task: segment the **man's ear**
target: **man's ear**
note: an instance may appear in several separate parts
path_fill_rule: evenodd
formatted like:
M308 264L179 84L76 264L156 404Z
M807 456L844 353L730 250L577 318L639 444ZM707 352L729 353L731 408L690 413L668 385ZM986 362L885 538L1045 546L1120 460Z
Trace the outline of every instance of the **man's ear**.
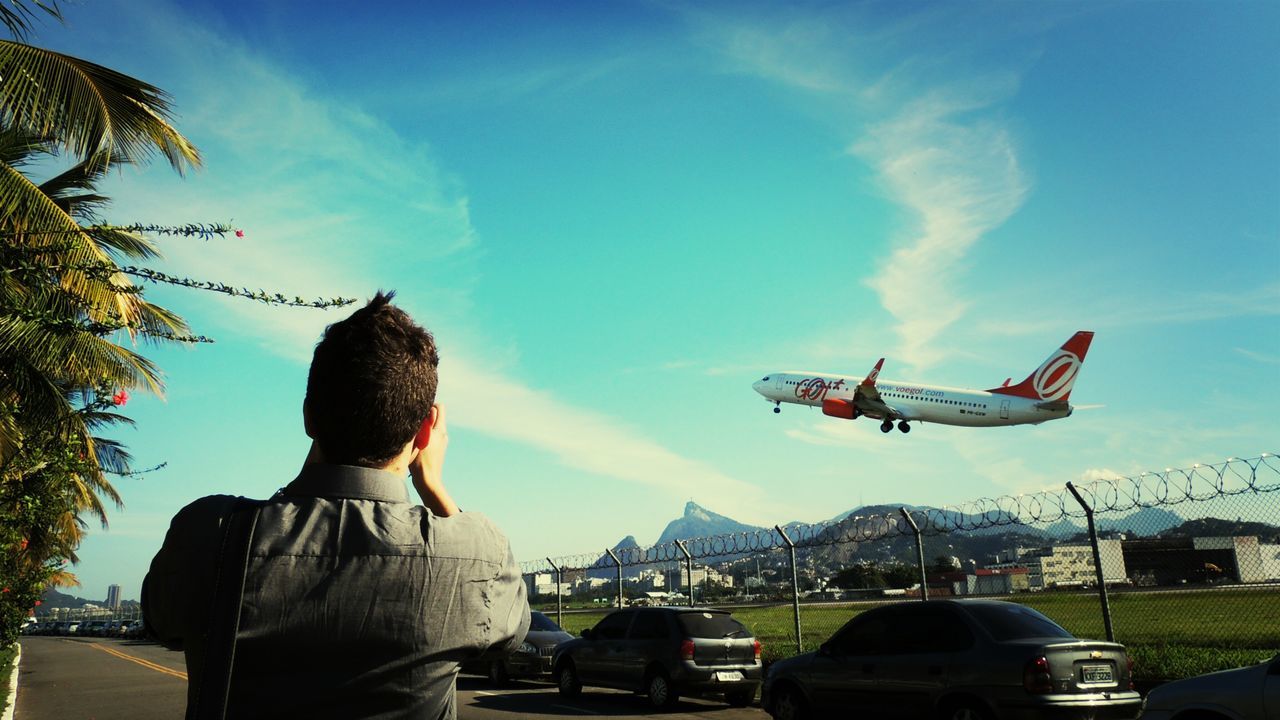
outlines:
M429 443L431 431L436 418L436 408L433 406L428 416L423 422L413 441L413 447L415 451L419 451L427 447Z
M303 407L304 427L307 436L312 439L315 440L315 435L309 406L304 399Z

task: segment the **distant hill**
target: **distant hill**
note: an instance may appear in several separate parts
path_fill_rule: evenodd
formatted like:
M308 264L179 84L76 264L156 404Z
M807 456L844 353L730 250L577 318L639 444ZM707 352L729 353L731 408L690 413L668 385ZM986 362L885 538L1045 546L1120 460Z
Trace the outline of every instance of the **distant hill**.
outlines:
M92 604L101 607L105 607L106 599L88 599L63 593L54 588L47 588L41 597L42 607L49 608L53 607L68 608L80 608L87 604ZM120 605L125 606L138 605L136 600L122 600Z
M1100 517L1096 519L1096 525L1099 532L1122 532L1132 535L1149 537L1179 526L1184 522L1182 517L1171 511L1157 507L1148 507L1126 516L1119 518Z
M1226 537L1257 536L1260 542L1268 544L1280 544L1280 527L1264 523L1238 520L1234 521L1212 518L1203 518L1188 521L1159 533L1158 537Z

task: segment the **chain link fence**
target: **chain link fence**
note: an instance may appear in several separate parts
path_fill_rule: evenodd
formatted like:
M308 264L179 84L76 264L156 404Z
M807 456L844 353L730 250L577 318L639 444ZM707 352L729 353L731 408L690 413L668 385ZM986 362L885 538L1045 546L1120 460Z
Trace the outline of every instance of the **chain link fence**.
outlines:
M1280 652L1280 460L1265 452L1261 456L1066 485L1060 490L977 500L957 506L870 507L830 522L784 526L522 563L534 606L558 617L561 625L576 635L619 604L706 604L730 610L760 638L769 661L815 649L854 615L884 603L944 597L991 597L1022 603L1041 611L1080 638L1111 639L1127 645L1139 680L1166 680L1259 662Z

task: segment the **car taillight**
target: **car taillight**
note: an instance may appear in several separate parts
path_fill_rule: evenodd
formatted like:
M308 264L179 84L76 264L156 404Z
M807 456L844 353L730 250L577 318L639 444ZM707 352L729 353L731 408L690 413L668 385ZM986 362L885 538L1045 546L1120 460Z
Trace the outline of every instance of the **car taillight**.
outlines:
M1126 653L1129 680L1128 685L1130 691L1136 690L1134 679L1134 663L1133 658Z
M1046 694L1053 692L1053 687L1049 664L1046 658L1042 656L1032 659L1026 666L1024 670L1024 687L1028 693Z
M695 645L693 641L685 639L681 645L681 657L685 660L691 661L694 660L695 654Z
M762 652L762 645L758 640L754 640L753 645L754 661L760 661Z

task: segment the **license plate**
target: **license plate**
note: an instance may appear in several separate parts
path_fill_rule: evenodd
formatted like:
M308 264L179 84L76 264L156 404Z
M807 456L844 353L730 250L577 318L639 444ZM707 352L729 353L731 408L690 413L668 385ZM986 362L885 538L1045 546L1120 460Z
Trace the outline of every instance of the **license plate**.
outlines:
M739 681L743 680L743 673L739 671L719 671L715 673L715 679L720 682L724 682Z
M1087 665L1082 667L1082 683L1089 684L1114 683L1114 678L1112 668L1107 665Z

